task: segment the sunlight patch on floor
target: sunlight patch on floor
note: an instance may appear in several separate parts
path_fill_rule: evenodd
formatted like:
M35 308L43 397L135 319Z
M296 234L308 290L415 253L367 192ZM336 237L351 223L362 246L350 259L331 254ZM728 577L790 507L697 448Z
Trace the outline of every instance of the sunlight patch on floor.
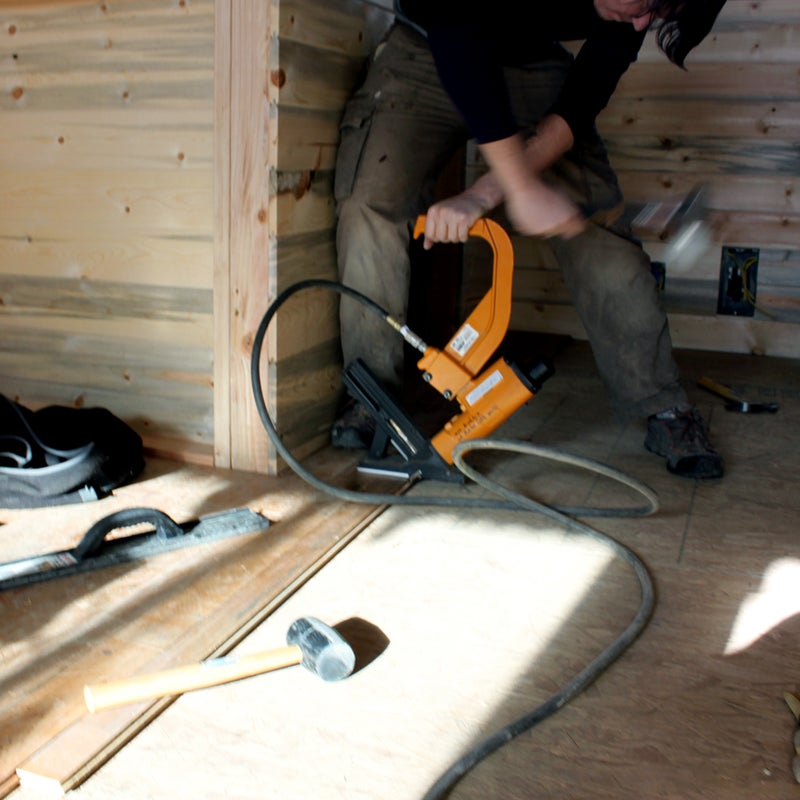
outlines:
M728 656L747 649L765 635L788 619L800 613L800 559L787 557L772 562L765 572L759 589L748 596L741 604L724 652Z
M408 712L433 721L423 732L417 727L413 741L405 743L409 755L435 754L440 766L462 754L465 746L511 721L507 707L510 696L529 695L531 710L574 675L564 674L552 663L540 664L549 647L615 557L609 549L585 537L564 532L547 520L510 515L501 520L483 512L466 521L445 513L428 513L421 517L395 521L383 534L375 530L368 558L380 559L394 597L376 616L392 639L395 613L406 619L416 604L417 628L394 640L386 654L414 691ZM402 570L413 563L413 584L403 591ZM393 581L386 572L386 559L392 559L398 571ZM631 576L632 608L638 600L636 579ZM451 675L447 691L442 691L441 674ZM442 739L442 724L454 734ZM398 730L395 745L400 745L404 734ZM390 522L393 515L388 513L383 521ZM397 631L404 627L398 617ZM414 639L425 645L415 648Z

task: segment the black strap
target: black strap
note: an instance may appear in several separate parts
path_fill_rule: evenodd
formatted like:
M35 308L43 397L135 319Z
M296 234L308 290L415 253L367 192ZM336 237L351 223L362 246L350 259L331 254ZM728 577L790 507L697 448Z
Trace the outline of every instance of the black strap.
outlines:
M138 507L117 511L99 520L88 530L79 543L74 549L73 553L79 561L95 553L100 549L108 534L118 529L132 527L143 524L149 524L154 528L158 538L164 540L183 535L183 529L170 517L166 513L154 508Z

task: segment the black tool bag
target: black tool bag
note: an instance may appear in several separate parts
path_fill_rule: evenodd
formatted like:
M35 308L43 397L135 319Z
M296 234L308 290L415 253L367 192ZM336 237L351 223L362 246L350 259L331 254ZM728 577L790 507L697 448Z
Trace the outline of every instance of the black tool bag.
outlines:
M95 500L107 495L115 488L134 479L144 467L141 436L104 408L79 409L62 406L49 406L34 412L0 394L0 508L27 508L77 503Z

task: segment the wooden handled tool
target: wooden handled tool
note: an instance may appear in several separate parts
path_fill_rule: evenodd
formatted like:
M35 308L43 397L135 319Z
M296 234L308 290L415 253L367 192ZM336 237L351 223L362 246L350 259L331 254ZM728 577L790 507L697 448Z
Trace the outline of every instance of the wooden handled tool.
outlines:
M698 386L728 401L725 407L727 411L736 411L742 413L758 413L762 412L775 413L780 405L776 402L759 403L749 402L735 393L728 387L713 380L707 377L701 377L697 382Z
M355 663L355 654L350 646L335 629L313 617L303 617L294 622L287 632L287 646L268 651L241 656L226 656L119 681L84 686L85 703L90 712L141 700L179 694L191 690L208 687L302 663L306 668L326 681L340 680L351 674Z

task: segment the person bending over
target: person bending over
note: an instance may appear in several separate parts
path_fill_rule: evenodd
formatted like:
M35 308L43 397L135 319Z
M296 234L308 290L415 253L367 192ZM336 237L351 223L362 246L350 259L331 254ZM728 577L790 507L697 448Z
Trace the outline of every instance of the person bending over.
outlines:
M472 223L502 205L518 233L548 238L586 332L613 410L620 421L647 418L645 448L665 458L668 471L689 478L722 477L724 461L710 441L707 424L687 398L673 355L668 323L646 253L619 218L624 199L594 121L611 98L621 76L634 63L648 31L653 30L662 51L678 67L710 31L725 0L568 0L529 2L498 0L488 5L455 0L396 0L396 20L372 58L364 81L348 103L342 117L335 177L337 255L341 282L365 294L400 319L406 318L410 272L409 244L413 222L420 213L427 213L424 244L465 241ZM360 305L344 297L340 307L341 341L345 364L360 356L390 388L400 386L403 364L403 340ZM432 205L434 181L454 152L470 139L476 140L489 170L462 193ZM332 429L332 444L339 447L367 447L373 424L365 410L352 403ZM582 41L575 57L561 44L567 41Z

